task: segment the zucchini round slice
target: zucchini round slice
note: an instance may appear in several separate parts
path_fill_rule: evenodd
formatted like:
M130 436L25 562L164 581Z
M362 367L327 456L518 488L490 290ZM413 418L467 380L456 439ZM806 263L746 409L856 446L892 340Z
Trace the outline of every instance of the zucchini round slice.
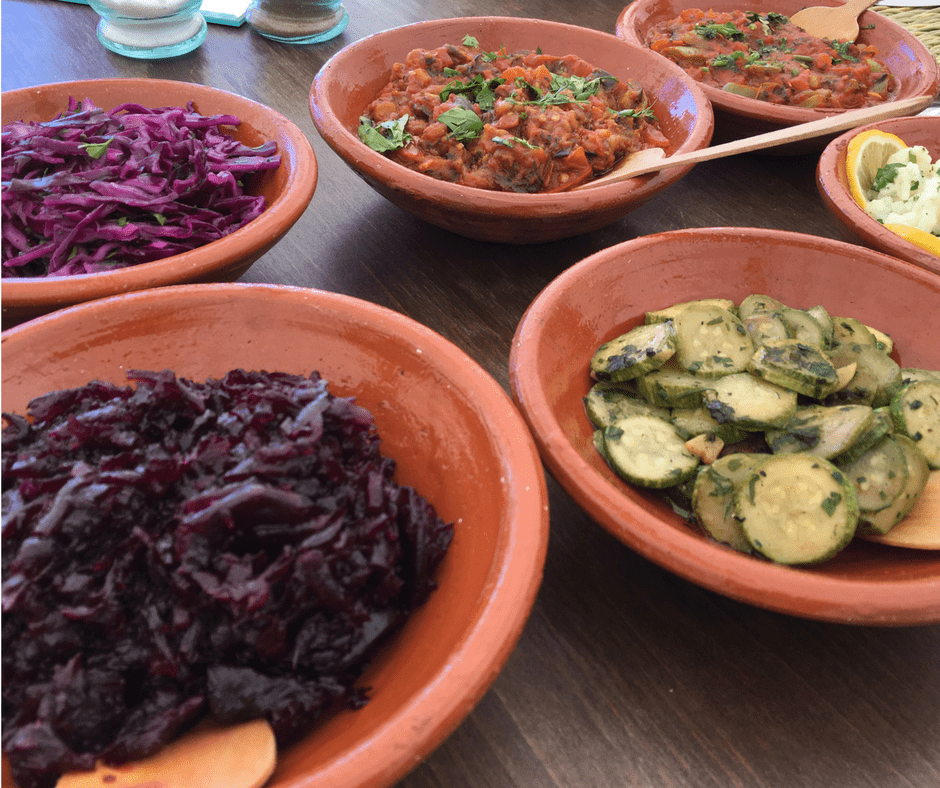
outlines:
M625 479L637 485L652 488L664 488L678 485L693 475L700 462L686 447L685 441L673 425L653 416L636 415L620 419L606 429L604 433L605 454L613 469Z
M903 434L895 434L894 439L903 451L906 460L908 476L904 488L891 505L876 512L863 512L860 520L859 529L866 533L884 535L888 533L909 514L929 481L930 471L926 458L913 441Z
M726 376L712 383L713 388L705 392L705 405L717 421L732 424L747 430L763 430L778 427L788 423L797 410L797 396L795 392L760 379L748 373L744 372Z
M831 407L813 405L798 409L792 419L784 428L766 432L767 443L774 454L791 454L805 452L828 459L832 459L849 451L866 435L875 418L873 408L863 405L850 405Z
M742 530L735 505L737 487L764 459L764 455L740 453L734 453L720 458L714 463L698 470L692 495L693 511L702 528L714 539L742 552L751 552L751 547Z
M707 379L701 378L681 369L671 360L667 365L637 379L637 387L641 395L652 404L669 408L686 408L700 406L703 401L703 395L710 383Z
M921 380L904 386L895 396L890 405L891 413L897 429L912 439L924 454L930 467L934 469L940 469L940 382Z
M720 307L730 311L734 310L734 303L731 299L715 298L710 298L678 303L660 310L649 311L645 313L645 323L649 324L663 322L674 319L679 313L690 307L706 305Z
M754 351L753 343L741 321L730 311L714 305L694 305L682 310L674 320L677 345L677 360L681 367L699 376L713 378L744 371Z
M650 404L637 393L624 388L624 384L595 383L583 399L587 415L594 426L601 429L605 428L618 419L629 415L638 414L651 415L670 421L670 409Z
M829 358L817 347L795 340L769 341L757 349L750 360L747 367L752 373L767 381L819 400L839 388L840 381L835 367Z
M836 554L853 538L858 524L859 511L854 488L842 472L825 459L808 454L774 455L763 462L738 486L736 504L744 535L755 550L774 562L786 564L804 564L822 561Z
M855 487L859 508L863 513L880 511L889 507L896 501L906 487L909 474L905 451L893 436L886 436L857 459L843 467L845 474Z
M660 367L676 353L676 342L674 328L671 322L640 326L598 347L590 363L592 376L599 381L619 382L633 379Z

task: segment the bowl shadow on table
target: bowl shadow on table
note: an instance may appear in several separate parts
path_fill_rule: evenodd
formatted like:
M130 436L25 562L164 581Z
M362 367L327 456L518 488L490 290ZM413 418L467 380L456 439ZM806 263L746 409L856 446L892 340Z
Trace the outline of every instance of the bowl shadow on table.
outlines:
M778 766L771 751L812 764L811 753L863 777L854 757L874 769L877 777L888 779L896 772L907 775L906 762L923 764L924 754L912 752L911 741L927 741L918 721L932 719L936 691L923 692L918 682L899 684L882 705L867 685L868 669L842 669L869 660L884 677L898 670L904 675L940 678L935 657L936 628L908 627L889 629L813 621L766 610L714 593L674 575L631 550L590 519L554 480L549 481L549 497L553 520L544 583L527 629L505 671L504 694L514 692L510 682L528 682L529 703L551 707L590 705L583 737L599 749L594 755L654 769L658 760L678 755L690 773L689 785L714 784L703 778L715 770L714 757L734 742L735 756L721 766L731 771L725 784L753 785L761 778L778 785L764 769ZM858 742L859 728L893 752L890 764ZM571 692L559 682L528 678L556 675L563 671L570 679ZM723 720L720 731L701 725L699 721ZM595 689L592 697L582 697L578 688L587 684ZM850 776L834 784L854 785ZM563 761L573 756L563 751L556 757Z

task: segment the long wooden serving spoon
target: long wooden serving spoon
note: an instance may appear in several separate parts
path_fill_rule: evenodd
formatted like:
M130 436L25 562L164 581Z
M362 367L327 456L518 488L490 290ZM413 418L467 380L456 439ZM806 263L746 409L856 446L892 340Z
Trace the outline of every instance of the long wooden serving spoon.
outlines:
M267 782L276 765L276 744L273 732L266 721L260 719L242 724L222 727L214 724L201 724L151 757L124 765L112 767L99 764L95 770L86 772L73 772L63 775L56 784L56 788L197 788L259 788Z
M854 42L859 35L858 16L878 0L848 0L842 6L832 7L817 6L805 8L790 16L790 22L801 28L812 36L833 40Z
M661 148L646 148L626 157L608 173L596 179L573 187L571 191L595 188L668 168L696 163L827 135L879 120L903 115L915 107L923 105L925 97L911 97L874 106L840 113L817 120L697 150L666 157Z

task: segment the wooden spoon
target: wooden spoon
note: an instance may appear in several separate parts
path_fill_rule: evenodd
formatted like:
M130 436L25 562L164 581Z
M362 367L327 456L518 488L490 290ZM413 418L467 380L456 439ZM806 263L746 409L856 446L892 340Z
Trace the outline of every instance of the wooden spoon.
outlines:
M863 535L864 539L880 543L917 549L940 550L940 470L934 470L930 474L927 484L910 513L886 535Z
M188 734L173 742L150 758L120 766L111 767L100 764L93 771L67 773L59 779L56 788L258 788L268 781L276 766L276 744L274 734L267 722L262 719L243 724L223 727L210 723L200 724Z
M827 135L879 120L904 115L910 110L924 104L924 97L913 97L831 115L819 120L796 125L698 150L679 154L665 158L662 149L644 149L624 158L615 168L599 178L574 187L571 191L598 187L669 168L720 158L737 154Z
M790 17L791 22L813 36L830 40L854 42L859 34L859 28L857 18L861 13L878 0L847 0L844 5L836 7L806 7Z

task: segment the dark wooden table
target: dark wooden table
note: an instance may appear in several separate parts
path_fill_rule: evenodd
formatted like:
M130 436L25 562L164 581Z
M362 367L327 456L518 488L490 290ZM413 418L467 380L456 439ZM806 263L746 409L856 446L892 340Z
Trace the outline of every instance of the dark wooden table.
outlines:
M551 536L543 587L517 649L487 695L447 741L400 783L401 788L710 788L765 786L775 788L934 788L940 784L940 626L882 629L808 621L750 607L699 588L640 558L593 523L550 478ZM814 186L815 155L783 159L752 154L699 165L686 178L617 224L583 236L547 245L506 246L470 241L430 226L389 204L352 173L318 136L308 112L308 91L319 67L344 45L377 31L430 18L488 14L548 18L612 32L623 0L345 0L352 21L342 36L324 44L293 47L264 39L249 29L211 25L206 42L192 54L161 61L132 60L107 52L94 37L97 17L90 8L58 0L2 0L2 90L76 78L147 76L205 83L262 101L288 116L309 135L319 162L319 182L313 202L284 240L250 269L244 280L310 286L351 294L400 311L435 329L475 358L506 388L512 332L530 301L561 271L589 254L621 241L664 230L721 225L778 228L837 237Z

